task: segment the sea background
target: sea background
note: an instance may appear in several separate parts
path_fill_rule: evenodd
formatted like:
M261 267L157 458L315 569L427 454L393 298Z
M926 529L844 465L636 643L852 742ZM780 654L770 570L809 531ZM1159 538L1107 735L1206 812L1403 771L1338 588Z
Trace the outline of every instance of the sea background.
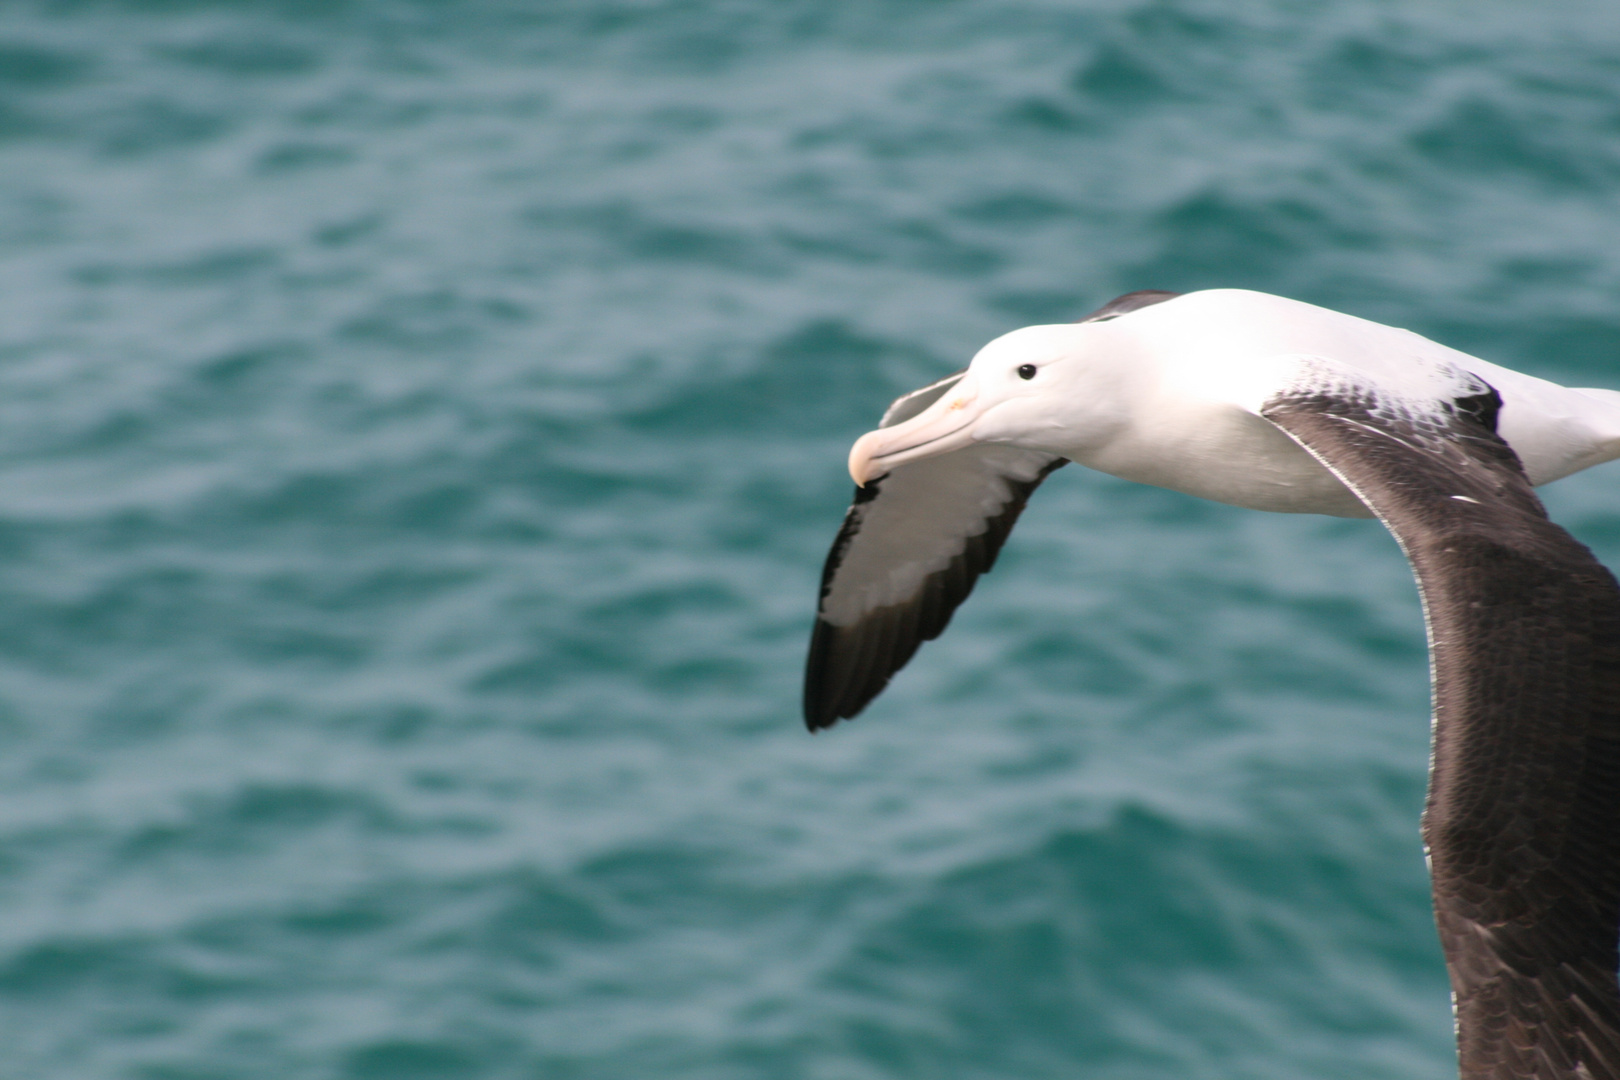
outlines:
M860 0L9 0L0 7L0 1075L11 1080L1254 1080L1419 1080L1452 1070L1449 1004L1417 831L1428 749L1426 654L1416 595L1398 549L1376 523L1250 513L1069 468L1045 485L979 592L862 718L811 738L798 717L801 667L821 563L851 492L843 456L894 395L961 366L984 341L1027 322L1070 320L1130 288L1258 287L1407 327L1492 360L1572 384L1620 387L1620 5L1508 0ZM1611 565L1620 565L1620 465L1547 488L1550 511Z

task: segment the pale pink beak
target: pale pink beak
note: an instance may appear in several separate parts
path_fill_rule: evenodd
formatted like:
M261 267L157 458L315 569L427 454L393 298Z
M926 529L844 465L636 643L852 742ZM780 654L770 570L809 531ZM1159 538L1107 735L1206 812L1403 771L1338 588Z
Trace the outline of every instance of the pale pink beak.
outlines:
M977 406L976 386L970 373L954 386L946 395L915 417L897 424L869 432L856 441L849 455L849 470L857 485L861 486L907 462L956 450L972 443L971 428L981 413Z

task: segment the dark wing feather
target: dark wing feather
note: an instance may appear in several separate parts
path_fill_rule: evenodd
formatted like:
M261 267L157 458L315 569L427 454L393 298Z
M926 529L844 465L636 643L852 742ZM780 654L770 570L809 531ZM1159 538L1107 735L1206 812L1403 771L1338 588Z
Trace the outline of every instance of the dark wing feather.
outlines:
M1620 894L1620 587L1590 552L1547 518L1512 450L1490 429L1499 400L1490 388L1423 416L1340 389L1334 393L1300 391L1274 398L1261 411L1345 481L1386 524L1409 556L1424 600L1434 672L1435 737L1424 837L1430 855L1436 917L1455 995L1462 1080L1617 1080L1620 1076L1620 994L1616 982Z
M987 443L913 462L859 488L826 561L806 669L804 707L806 723L812 732L858 714L914 655L921 642L939 636L980 575L989 571L1031 493L1064 458ZM914 415L947 389L959 375L896 402L885 417L884 427Z
M1136 310L1175 298L1182 294L1170 291L1149 289L1130 292L1117 297L1078 321L1083 323L1088 322L1105 321Z

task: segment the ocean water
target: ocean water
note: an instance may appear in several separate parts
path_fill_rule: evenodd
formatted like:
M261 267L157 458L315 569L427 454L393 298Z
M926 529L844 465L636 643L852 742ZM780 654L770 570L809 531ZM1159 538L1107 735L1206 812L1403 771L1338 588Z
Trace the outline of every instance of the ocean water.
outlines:
M1416 595L1396 546L1375 523L1253 514L1068 468L1041 489L991 577L864 717L812 738L798 720L799 678L821 562L850 494L843 454L895 394L959 366L988 338L1027 322L1071 319L1129 288L1258 287L1408 327L1499 362L1577 385L1620 386L1620 6L1483 0L862 0L10 0L0 7L0 1075L21 1080L1058 1080L1418 1080L1452 1070L1449 1005L1417 831L1427 760L1427 667ZM1609 465L1545 490L1554 518L1620 566L1620 467Z

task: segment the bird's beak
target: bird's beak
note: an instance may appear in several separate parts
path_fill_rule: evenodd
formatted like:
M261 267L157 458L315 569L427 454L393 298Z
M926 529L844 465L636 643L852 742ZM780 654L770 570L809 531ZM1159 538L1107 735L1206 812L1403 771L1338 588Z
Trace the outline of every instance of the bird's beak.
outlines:
M901 423L869 432L856 441L849 455L849 470L858 487L906 462L957 450L972 443L971 428L981 415L976 389L969 374L959 382L943 397L918 415Z

